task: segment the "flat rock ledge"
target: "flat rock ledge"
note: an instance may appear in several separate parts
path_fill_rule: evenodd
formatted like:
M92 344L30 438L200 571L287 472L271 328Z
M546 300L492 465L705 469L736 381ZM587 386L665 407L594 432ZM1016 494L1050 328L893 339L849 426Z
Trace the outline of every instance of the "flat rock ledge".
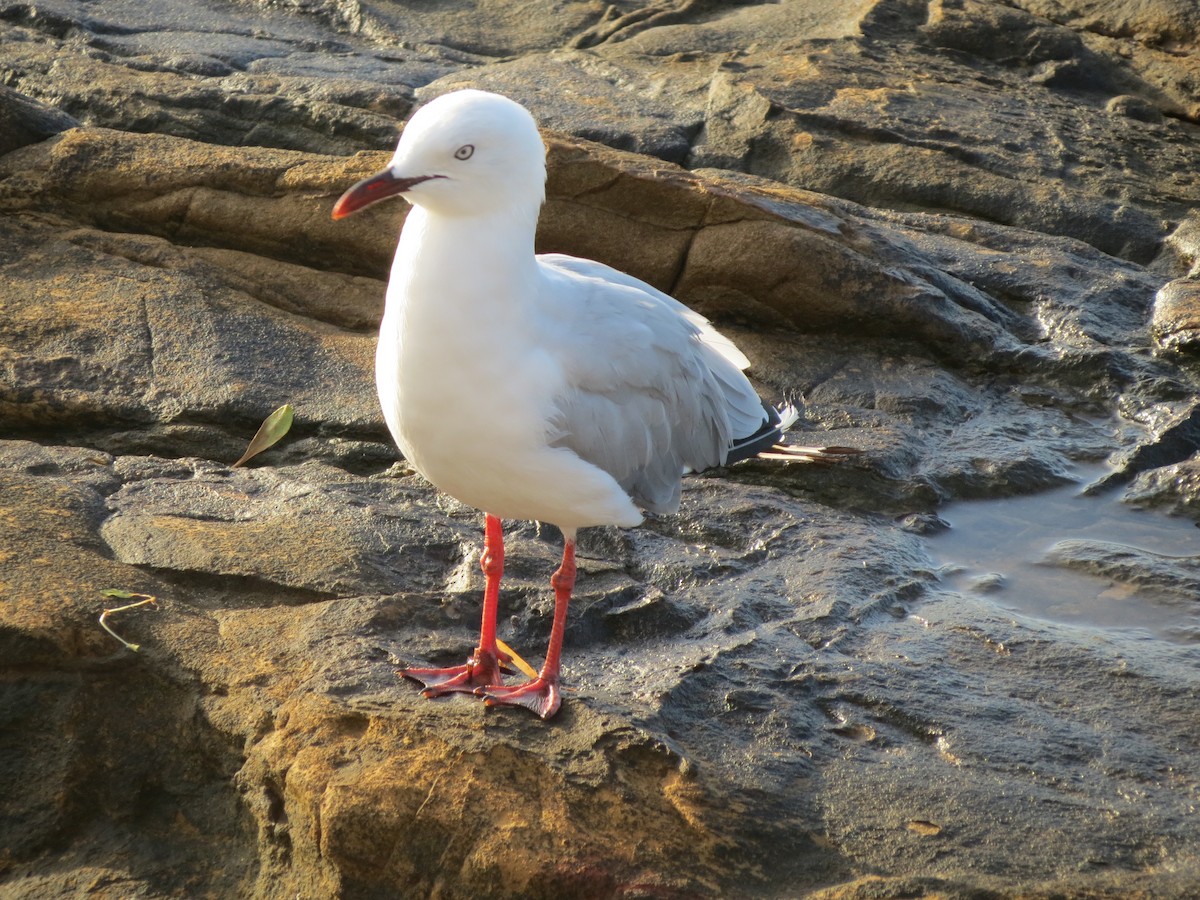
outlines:
M1187 524L1200 520L1200 368L1197 364L1197 14L1193 4L867 0L861 3L431 4L87 4L0 4L0 517L9 538L0 543L0 895L27 898L900 898L1192 898L1200 888L1200 555L1063 535L1039 562L1176 617L1171 638L1020 613L1000 571L959 589L934 544L957 503L1019 497L1090 481L1091 496ZM463 696L432 703L394 673L401 663L452 664L469 654L478 628L480 515L435 492L395 454L373 398L374 331L403 204L382 205L338 224L328 214L341 190L383 164L402 120L419 101L465 84L501 90L529 104L547 127L550 172L538 246L600 259L648 280L709 316L746 351L760 392L799 407L796 441L861 446L862 460L829 469L751 463L687 479L681 511L631 530L593 529L581 537L579 590L567 634L565 707L551 724ZM559 536L537 523L511 523L500 636L536 664L546 640ZM245 467L231 468L262 420L284 402L296 409L290 435Z

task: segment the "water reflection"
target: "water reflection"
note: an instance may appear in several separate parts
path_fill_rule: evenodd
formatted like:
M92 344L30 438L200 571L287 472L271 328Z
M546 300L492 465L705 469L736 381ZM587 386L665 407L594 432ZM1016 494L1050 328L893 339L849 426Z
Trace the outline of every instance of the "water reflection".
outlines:
M1200 530L1192 520L1132 508L1120 501L1120 489L1098 496L1084 496L1083 487L1104 471L1086 471L1086 480L1050 492L1017 498L953 503L939 513L952 526L931 538L931 553L940 565L943 584L953 590L984 596L1007 610L1051 621L1142 634L1147 637L1187 643L1200 643L1200 595L1192 590L1200 563ZM1130 547L1140 552L1118 554L1127 559L1122 565L1106 566L1102 561Z

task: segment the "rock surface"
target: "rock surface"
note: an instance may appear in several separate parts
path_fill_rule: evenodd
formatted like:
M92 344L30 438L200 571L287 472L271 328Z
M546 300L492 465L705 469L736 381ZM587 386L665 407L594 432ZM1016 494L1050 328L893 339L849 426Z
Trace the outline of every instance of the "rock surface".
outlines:
M569 897L1194 896L1200 884L1200 628L1180 628L1175 639L1013 613L1000 570L955 590L930 543L955 502L1037 493L1112 463L1093 489L1184 520L1200 520L1195 297L1200 15L1187 0L1116 3L963 0L746 3L346 3L0 3L0 512L9 535L0 552L0 893L23 897ZM710 316L746 351L763 394L802 404L797 440L854 444L869 451L863 464L818 471L753 463L689 479L679 515L582 535L579 593L568 629L564 711L550 724L461 697L433 704L393 674L398 662L451 663L469 653L479 614L478 514L432 491L390 448L371 385L375 323L403 203L333 223L328 210L343 187L380 166L413 104L469 83L526 101L546 126L551 168L539 245L604 260L652 282ZM1048 560L1195 619L1197 556L1063 534ZM534 659L546 640L557 536L531 523L512 523L501 637ZM229 468L263 418L285 401L297 409L292 433L246 468ZM106 588L159 599L107 621L141 652L126 651L98 625Z

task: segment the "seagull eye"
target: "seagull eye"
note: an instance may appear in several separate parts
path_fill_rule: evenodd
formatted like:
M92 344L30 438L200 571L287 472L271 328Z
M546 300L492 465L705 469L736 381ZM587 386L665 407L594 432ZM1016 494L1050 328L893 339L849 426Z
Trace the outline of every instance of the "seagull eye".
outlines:
M462 161L469 159L473 154L475 149L473 145L467 144L458 148L454 153L454 157L459 160Z

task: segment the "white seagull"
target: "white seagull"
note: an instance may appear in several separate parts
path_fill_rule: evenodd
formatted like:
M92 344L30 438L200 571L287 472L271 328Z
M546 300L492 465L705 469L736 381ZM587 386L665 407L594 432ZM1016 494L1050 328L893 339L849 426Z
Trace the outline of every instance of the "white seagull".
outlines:
M531 113L517 103L488 91L462 90L434 99L411 116L388 168L346 190L332 210L337 220L384 198L402 194L413 206L403 226L389 280L376 358L377 390L388 429L409 463L437 488L486 514L482 569L486 580L480 643L465 665L442 669L406 668L399 673L424 683L426 697L471 691L492 704L522 705L547 719L558 710L561 647L576 570L574 552L577 529L595 525L637 526L646 511L662 514L677 511L683 474L758 456L828 462L858 451L842 447L797 447L778 444L797 414L786 406L781 413L761 400L743 373L748 359L704 318L650 285L598 262L557 254L535 255L534 238L546 180L545 147ZM502 518L552 522L564 534L563 562L551 579L556 607L545 662L536 679L505 686L496 638L497 604L503 565Z

